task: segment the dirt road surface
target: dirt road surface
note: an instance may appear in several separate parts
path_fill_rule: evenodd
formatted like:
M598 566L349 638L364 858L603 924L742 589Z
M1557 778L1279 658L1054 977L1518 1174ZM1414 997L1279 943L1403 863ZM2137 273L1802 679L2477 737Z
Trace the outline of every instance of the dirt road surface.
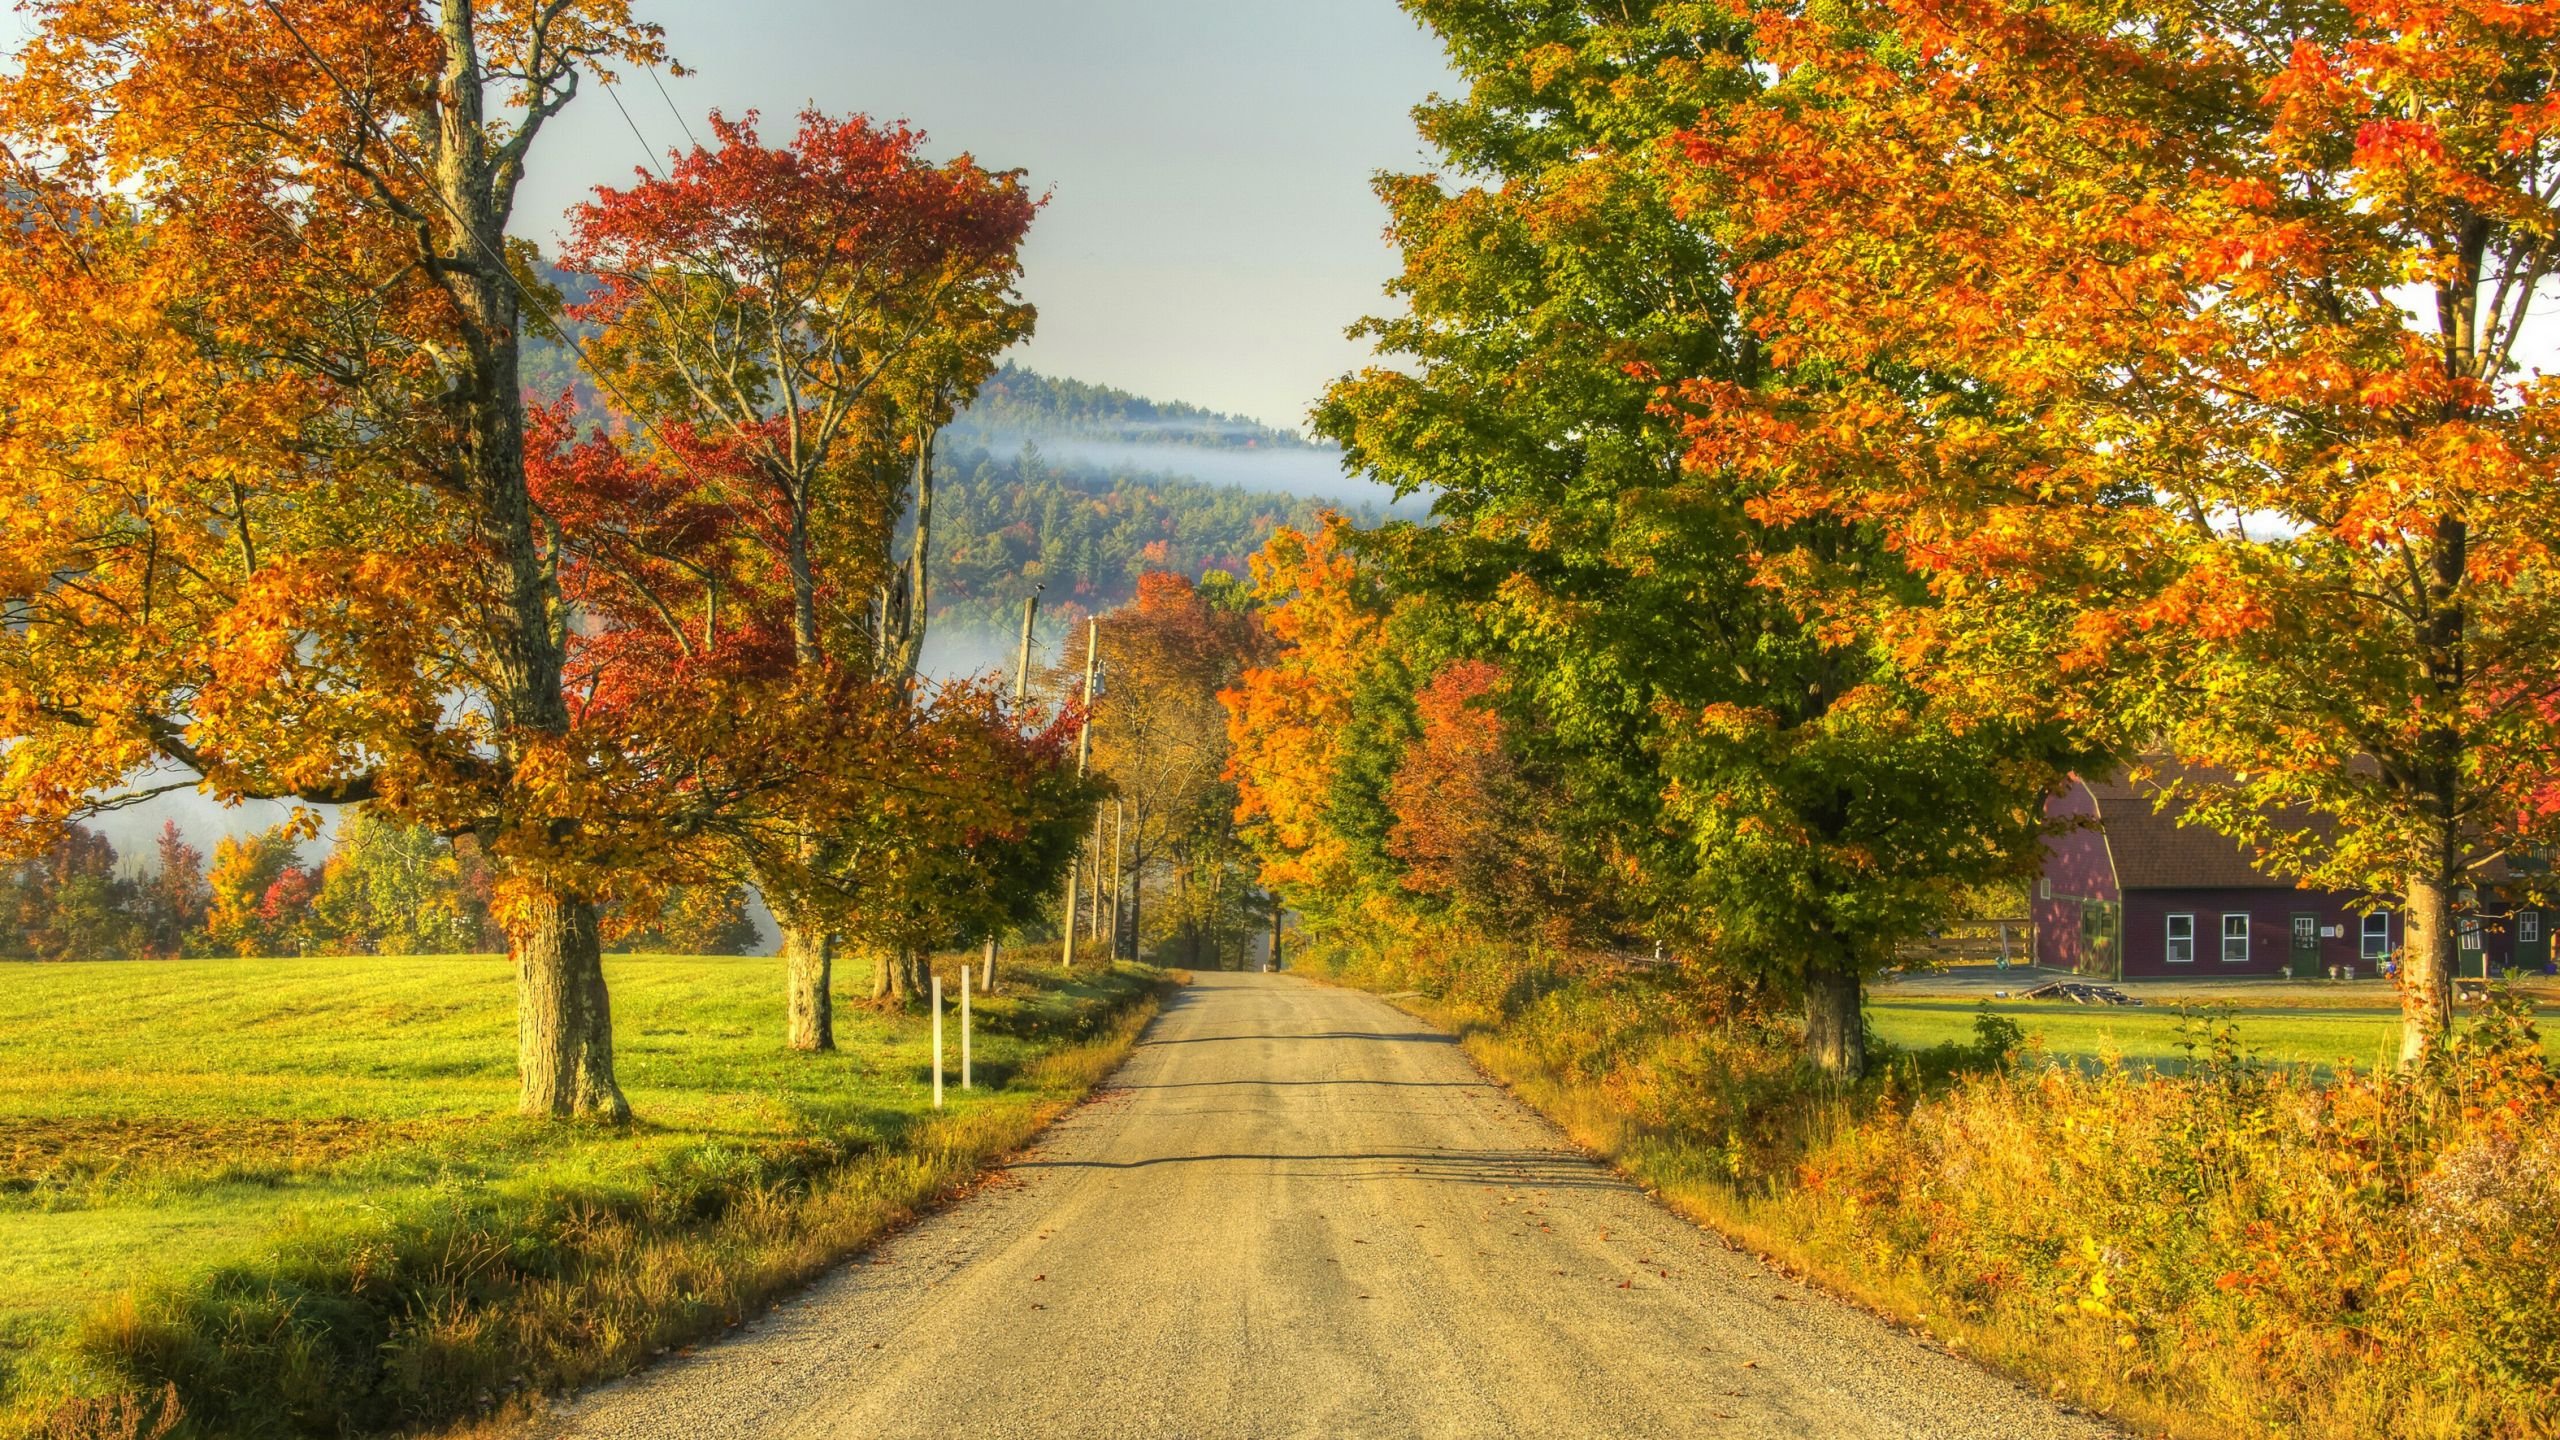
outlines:
M571 1403L545 1429L582 1440L970 1437L1753 1437L2027 1440L2116 1434L1737 1254L1573 1150L1550 1125L1479 1075L1454 1042L1376 998L1283 976L1205 974L1173 1001L1114 1080L985 1189L901 1235L730 1338Z

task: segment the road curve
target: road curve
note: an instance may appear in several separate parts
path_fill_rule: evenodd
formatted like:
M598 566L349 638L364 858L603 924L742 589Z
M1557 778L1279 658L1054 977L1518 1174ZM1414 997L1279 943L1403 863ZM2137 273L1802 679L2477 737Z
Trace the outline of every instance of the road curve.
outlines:
M567 1404L544 1428L565 1439L984 1437L1783 1437L2019 1440L2116 1434L1738 1255L1573 1150L1550 1125L1481 1077L1452 1041L1375 998L1282 976L1206 974L1171 1002L1120 1073L981 1192L914 1227L728 1339Z

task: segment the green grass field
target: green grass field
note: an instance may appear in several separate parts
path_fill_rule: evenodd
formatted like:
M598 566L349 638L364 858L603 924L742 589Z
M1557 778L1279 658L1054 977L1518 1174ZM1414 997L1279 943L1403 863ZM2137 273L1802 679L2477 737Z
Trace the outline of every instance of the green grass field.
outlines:
M2136 984L2122 987L2146 1001L2142 1007L2081 1006L2065 1001L1991 1000L1992 1011L2012 1019L2050 1055L2082 1062L2118 1058L2128 1064L2174 1067L2184 1063L2181 1003L2200 1011L2227 1004L2243 1053L2265 1064L2310 1066L2326 1074L2348 1064L2362 1071L2397 1063L2400 1032L2397 993L2385 983L2224 983ZM1870 1019L1878 1035L1896 1045L1914 1049L1972 1041L1974 1018L1993 986L1920 978L1877 988L1870 1002ZM2556 997L2545 988L2526 991L2547 1010ZM2545 1026L2544 1045L2560 1054L2560 1032ZM2015 988L2033 986L2039 979L2021 978Z
M529 1121L514 1116L514 975L499 958L359 958L0 966L0 1257L0 1412L25 1429L55 1397L171 1378L209 1384L249 1363L202 1346L173 1357L160 1350L201 1339L209 1293L237 1320L242 1292L280 1292L277 1277L316 1257L335 1257L320 1278L296 1272L284 1289L365 1292L368 1248L540 1234L544 1257L517 1268L549 1285L564 1263L592 1284L605 1260L735 1224L733 1211L810 1203L868 1165L871 1200L825 1218L817 1250L777 1211L748 1240L788 1252L781 1279L837 1256L817 1252L867 1235L1031 1129L1101 1072L1060 1061L1151 992L1156 972L1008 969L1005 991L978 1004L977 1091L957 1091L957 1017L951 1022L949 1110L930 1112L927 1020L839 1003L839 1052L811 1057L784 1051L781 969L773 959L619 957L609 960L620 1076L639 1118L627 1131ZM469 1407L439 1393L371 1409L316 1405L302 1418L240 1432L278 1433L439 1419ZM669 1304L665 1333L607 1336L603 1354L628 1356L754 1303L753 1275L708 1305ZM536 1384L583 1378L575 1362L508 1377ZM599 1250L585 1233L600 1217L631 1232ZM634 1296L622 1330L655 1325L646 1296ZM439 1304L476 1285L435 1281ZM419 1321L390 1304L387 1334ZM524 1304L533 1280L492 1299ZM209 1434L241 1427L198 1417Z

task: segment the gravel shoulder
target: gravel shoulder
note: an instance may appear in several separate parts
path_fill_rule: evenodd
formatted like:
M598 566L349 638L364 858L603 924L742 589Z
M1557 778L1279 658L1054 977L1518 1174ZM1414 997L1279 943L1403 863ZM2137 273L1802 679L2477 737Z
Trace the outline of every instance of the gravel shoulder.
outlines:
M1450 1038L1373 997L1281 976L1206 974L1173 999L1119 1074L978 1193L907 1231L726 1340L564 1405L539 1427L550 1437L1061 1437L1769 1437L2094 1440L2119 1433L1732 1251L1572 1148L1552 1126L1481 1076Z

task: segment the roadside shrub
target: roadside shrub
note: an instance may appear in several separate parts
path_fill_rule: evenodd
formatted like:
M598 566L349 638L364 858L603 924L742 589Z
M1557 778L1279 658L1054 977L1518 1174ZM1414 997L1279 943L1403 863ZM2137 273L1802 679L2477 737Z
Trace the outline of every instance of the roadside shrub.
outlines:
M2458 1042L2422 1072L2318 1076L2256 1064L2229 1009L2201 1008L2181 1016L2183 1062L2168 1071L2041 1061L2017 1025L1984 1009L1971 1042L1915 1052L1876 1048L1867 1082L1845 1091L1801 1069L1793 1027L1737 996L1679 974L1515 954L1479 941L1440 991L1476 998L1440 1006L1482 1064L1684 1209L2007 1366L2164 1434L2205 1437L2545 1437L2560 1426L2560 1087L2523 998L2498 990ZM1355 950L1313 957L1347 978L1373 984L1378 964ZM1539 977L1527 987L1484 983L1503 971ZM1507 988L1526 1003L1485 1004Z

